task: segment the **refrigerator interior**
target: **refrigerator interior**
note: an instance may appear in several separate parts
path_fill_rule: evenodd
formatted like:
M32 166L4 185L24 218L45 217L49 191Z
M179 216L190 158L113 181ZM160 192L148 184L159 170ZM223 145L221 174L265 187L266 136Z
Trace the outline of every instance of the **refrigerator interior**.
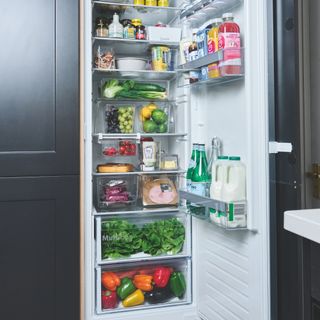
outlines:
M220 85L206 84L178 88L180 76L171 78L171 73L161 75L162 79L156 78L156 82L167 86L169 101L163 104L169 105L174 115L174 126L170 127L168 136L154 137L169 154L179 154L179 169L186 170L191 153L192 142L204 143L209 146L214 135L222 139L223 145L223 154L240 156L246 166L247 174L247 230L225 230L206 221L190 218L192 223L187 222L187 233L190 237L181 255L192 258L181 258L186 273L188 292L186 298L180 303L169 306L159 305L153 309L139 308L118 313L104 313L101 308L99 283L101 271L118 265L129 268L124 259L111 264L97 264L97 255L99 262L103 260L97 252L101 249L95 240L99 231L96 224L110 215L96 210L93 197L94 181L92 173L96 167L104 158L102 151L105 143L115 143L101 134L105 125L101 119L105 106L100 107L101 101L97 101L100 95L101 82L107 74L93 75L92 69L93 53L91 34L94 20L97 14L92 8L93 3L85 0L84 11L85 31L84 35L85 51L85 225L85 320L101 319L126 320L148 319L159 320L165 317L169 320L180 319L188 320L201 319L213 320L218 319L238 320L269 319L269 264L268 231L268 125L267 110L268 106L267 93L267 36L266 5L264 0L252 1L244 0L241 4L232 10L241 29L245 79ZM134 209L122 211L123 216L134 215L150 217L154 213L176 216L179 212L179 208L171 208L165 212L158 208L144 208L138 203ZM117 47L122 56L127 53L128 47L122 44ZM140 130L139 120L136 113L135 129ZM217 0L212 3L224 3L228 4L228 0ZM200 14L195 23L202 23L201 19L205 19ZM116 73L108 73L107 77L120 76ZM137 109L144 103L133 102ZM184 179L180 179L179 187L183 188ZM144 260L142 264L157 263ZM130 73L121 76L131 78ZM167 262L175 264L175 258ZM132 45L132 55L136 47ZM120 162L126 162L124 157Z

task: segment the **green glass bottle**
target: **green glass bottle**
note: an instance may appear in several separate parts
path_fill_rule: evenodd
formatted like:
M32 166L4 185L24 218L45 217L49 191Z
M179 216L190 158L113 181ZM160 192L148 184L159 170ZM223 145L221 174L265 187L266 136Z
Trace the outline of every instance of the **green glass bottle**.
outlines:
M191 192L191 188L192 178L193 171L196 166L197 162L198 147L198 143L194 143L192 148L192 152L191 157L188 168L186 177L187 189L188 192Z
M198 144L198 154L196 166L193 171L191 181L191 192L200 196L207 196L208 184L210 180L209 178L207 169L208 165L205 149L205 144ZM191 213L196 215L205 217L207 211L205 207L192 204L190 207Z

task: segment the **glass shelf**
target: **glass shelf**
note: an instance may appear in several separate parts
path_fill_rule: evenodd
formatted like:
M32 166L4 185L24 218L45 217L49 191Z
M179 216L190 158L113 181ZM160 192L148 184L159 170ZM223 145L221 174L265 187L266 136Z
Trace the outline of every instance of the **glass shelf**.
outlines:
M144 25L154 25L156 16L156 20L164 23L170 25L180 14L183 9L176 7L147 6L143 5L135 5L132 3L128 3L112 1L92 1L93 7L96 7L100 10L106 10L119 13L121 14L121 19L132 19L132 17L142 19Z
M94 100L96 101L94 102L105 102L114 104L133 103L133 104L136 103L143 102L141 103L148 102L157 102L157 104L166 103L170 103L172 104L177 102L175 100L161 99L116 99L102 98L98 98Z
M95 216L103 216L108 215L106 216L115 215L119 215L138 214L142 216L151 213L151 214L156 213L172 213L179 212L179 208L177 207L168 207L150 208L146 208L142 206L133 206L131 210L125 209L121 210L117 209L118 210L112 210L97 212L95 208L92 209L92 214Z
M199 26L213 18L221 17L223 13L233 11L233 9L237 7L243 3L243 0L201 0L195 1L190 5L188 6L181 12L180 17L181 19L186 18L192 26Z
M130 46L130 55L139 56L149 54L150 47L156 45L163 45L170 48L175 49L179 48L179 43L173 42L163 42L159 41L155 42L148 40L123 39L108 38L98 37L93 37L93 43L100 43L112 47L118 55L127 55L129 46Z
M165 137L169 137L182 138L188 135L187 133L143 133L123 134L112 134L96 133L98 134L93 134L93 138L95 139L97 143L100 143L105 140L109 140L116 139L114 140L121 139L134 139L139 140L143 137L159 137L157 138Z
M193 216L202 220L205 220L222 228L228 230L247 230L247 201L234 201L229 203L213 199L207 197L203 197L183 190L179 190L180 198L185 199L188 203L187 207L185 208L185 212L190 214ZM199 208L203 208L205 214L197 216L196 214L192 214L192 209L189 208L193 206Z
M230 83L236 82L244 79L244 75L242 74L238 75L231 75L217 78L213 78L206 80L202 81L198 81L193 83L179 84L178 87L181 88L192 88L204 86L215 86L224 85Z
M115 79L115 78L124 79L139 79L156 81L157 80L171 80L175 78L176 76L176 72L174 71L164 71L142 70L126 70L112 69L114 70L103 69L93 68L93 74L105 75L106 76Z
M161 174L168 175L177 175L184 174L187 172L184 170L156 170L152 171L140 171L122 172L102 173L93 172L92 175L95 176L104 176L129 175L163 175Z

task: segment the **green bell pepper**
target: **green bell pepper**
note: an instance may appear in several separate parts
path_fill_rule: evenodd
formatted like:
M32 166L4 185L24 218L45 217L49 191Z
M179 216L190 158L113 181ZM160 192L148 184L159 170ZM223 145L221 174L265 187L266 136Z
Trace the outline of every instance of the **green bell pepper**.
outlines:
M170 288L172 292L176 297L181 298L183 297L186 291L186 282L184 276L182 272L173 272L171 276L169 282Z
M122 279L121 282L120 286L117 289L117 294L120 298L122 300L126 299L129 295L135 291L136 289L131 279L126 277Z

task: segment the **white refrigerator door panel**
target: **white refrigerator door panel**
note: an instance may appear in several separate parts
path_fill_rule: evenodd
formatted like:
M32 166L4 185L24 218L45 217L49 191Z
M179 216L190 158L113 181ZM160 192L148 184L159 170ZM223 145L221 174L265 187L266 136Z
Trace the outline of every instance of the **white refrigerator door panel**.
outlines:
M193 230L196 238L193 254L196 273L195 282L196 303L201 318L211 320L270 320L269 273L269 240L268 169L268 98L267 83L268 79L267 68L267 23L266 0L260 0L254 1L244 0L244 4L234 12L236 21L240 26L245 55L245 80L225 86L202 88L191 91L191 141L196 142L204 142L209 145L213 136L217 136L223 140L223 155L239 155L246 165L247 173L248 227L249 231L226 231L202 221L195 221Z

